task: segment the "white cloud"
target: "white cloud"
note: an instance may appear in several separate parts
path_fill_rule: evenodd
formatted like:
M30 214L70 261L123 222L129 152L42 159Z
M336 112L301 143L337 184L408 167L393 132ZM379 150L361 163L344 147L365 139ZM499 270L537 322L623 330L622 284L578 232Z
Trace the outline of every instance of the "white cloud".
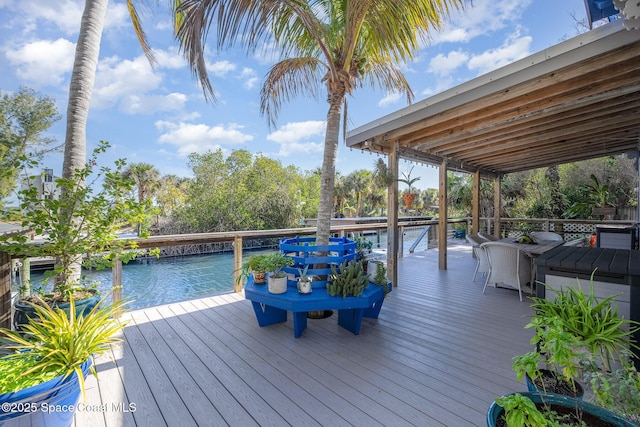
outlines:
M162 133L158 140L159 142L173 145L177 147L178 156L186 156L194 152L203 153L209 150L214 151L226 145L239 145L253 140L253 136L242 132L243 126L232 123L225 125L219 124L212 127L205 124L193 124L181 122L157 121L155 124L157 129Z
M154 55L157 63L157 68L171 69L175 69L186 68L188 64L184 58L178 51L177 47L174 46L169 48L168 50L153 50Z
M13 9L13 25L32 30L38 30L38 23L45 21L52 23L67 35L78 33L80 26L82 13L84 6L84 1L74 0L60 0L56 1L46 0L22 0L24 1L12 2L8 6Z
M520 37L518 33L512 35L498 48L489 50L477 55L473 55L468 62L468 69L477 71L479 75L491 71L525 57L530 54L530 46L533 39L529 36Z
M491 33L509 26L520 19L523 13L533 0L474 0L473 3L468 2L464 11L453 13L441 32L433 34L433 44L447 42L467 42L480 35Z
M122 100L134 96L139 96L159 87L161 80L161 76L153 71L146 58L142 55L132 60L121 60L117 57L106 58L99 62L97 70L94 92L92 102L92 106L98 108L110 108L117 104Z
M403 97L403 93L399 92L387 92L386 96L381 99L378 103L378 107L383 107L394 104L401 100Z
M225 77L227 74L236 69L236 65L226 60L218 61L213 63L209 63L206 65L207 71L212 73L218 77Z
M54 41L48 40L42 40L36 41L26 44L19 48L14 50L8 49L5 54L9 62L15 67L17 76L20 78L42 86L52 85L59 85L64 79L64 74L72 71L75 51L75 45L65 39L61 38Z
M323 140L326 128L326 122L322 121L306 121L304 122L294 122L283 125L278 130L271 133L267 136L267 140L275 142L280 145L279 155L284 157L298 153L318 153L322 152L324 145Z
M428 71L442 77L443 76L447 76L466 63L469 59L469 55L466 53L459 50L450 52L446 55L440 54L430 60Z
M121 110L128 114L153 114L157 112L168 111L182 111L184 108L187 100L187 96L181 93L173 93L166 95L154 95L150 96L128 95L124 97L121 106Z
M238 78L244 81L243 84L244 88L249 90L254 88L258 82L257 72L253 69L248 67L244 67L241 73Z

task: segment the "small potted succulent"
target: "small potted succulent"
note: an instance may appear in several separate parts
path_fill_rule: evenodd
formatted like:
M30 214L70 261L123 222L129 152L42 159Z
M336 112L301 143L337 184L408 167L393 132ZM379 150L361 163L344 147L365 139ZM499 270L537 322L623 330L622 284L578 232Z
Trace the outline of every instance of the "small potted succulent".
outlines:
M312 280L313 280L312 276L307 274L309 265L305 265L304 269L297 268L299 274L297 284L298 291L303 294L307 294L312 292Z
M287 288L287 274L283 270L284 267L292 266L294 264L294 260L290 257L280 252L276 252L266 256L265 263L265 267L268 273L268 292L275 294L280 294L286 292Z

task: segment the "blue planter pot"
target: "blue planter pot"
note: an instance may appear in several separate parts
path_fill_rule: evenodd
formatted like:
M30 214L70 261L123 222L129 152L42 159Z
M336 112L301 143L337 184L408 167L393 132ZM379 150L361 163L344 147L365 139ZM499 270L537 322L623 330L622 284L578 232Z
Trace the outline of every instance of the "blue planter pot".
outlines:
M46 427L69 427L73 421L74 412L80 396L80 389L78 377L75 373L65 378L60 376L41 384L11 393L0 394L0 405L2 409L0 413L0 425L4 427L17 426ZM81 366L84 378L88 375L91 362L88 360Z
M22 330L22 326L28 324L30 318L38 318L35 310L31 305L23 304L18 301L16 301L14 305L14 311L15 309L13 320L15 330ZM81 300L75 301L76 313L86 315L99 303L101 295L95 290L92 297ZM55 306L63 310L67 313L69 312L70 303L61 303Z
M564 408L575 410L576 407L582 411L583 417L605 421L613 426L620 427L640 427L636 424L606 409L580 399L577 399L566 396L555 394L546 394L535 392L521 392L520 394L529 398L536 404L541 404L543 401L557 410ZM494 401L489 408L487 415L487 427L496 427L497 420L503 415L504 409Z

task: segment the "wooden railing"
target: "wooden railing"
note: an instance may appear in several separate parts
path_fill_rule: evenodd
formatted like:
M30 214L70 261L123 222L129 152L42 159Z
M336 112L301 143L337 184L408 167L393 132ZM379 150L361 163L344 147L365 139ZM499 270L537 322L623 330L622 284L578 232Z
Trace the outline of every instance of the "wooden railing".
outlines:
M146 239L126 239L136 243L139 249L147 249L187 245L194 245L214 243L232 243L234 255L234 289L237 293L242 291L242 287L237 280L242 265L243 249L243 242L247 239L276 238L296 236L313 235L317 232L315 227L301 227L302 228L208 233L152 236ZM10 328L11 322L11 306L12 302L11 293L12 260L21 259L20 255L11 257L0 250L0 327ZM332 233L339 236L345 236L349 233L357 233L370 230L386 230L387 223L369 223L365 224L336 225L331 227ZM122 264L118 263L113 269L112 287L113 291L112 300L121 299L122 295L121 279L122 275ZM401 230L408 226L422 226L433 223L433 221L413 221L398 223Z
M302 228L190 234L152 236L146 239L129 239L136 242L139 249L147 249L186 245L193 245L215 243L233 243L234 259L234 289L237 293L242 291L242 287L237 280L242 265L243 249L243 242L249 239L272 238L311 235L316 233L316 227L300 227ZM505 236L516 234L523 223L531 224L533 229L559 232L565 236L565 240L573 240L573 233L579 236L592 233L597 225L636 225L630 221L576 221L541 219L506 219L501 220L500 233ZM0 327L9 328L11 323L11 257L0 250ZM351 233L357 234L366 231L386 230L388 224L383 223L349 224L331 226L332 233L339 236L347 236ZM431 224L430 236L432 240L437 239L438 233L438 220L421 220L403 221L400 217L399 228L399 236L403 236L405 229L414 228L422 228ZM121 264L113 268L113 300L120 299L122 294L121 279ZM454 224L459 224L469 232L471 225L471 218L449 219L449 228ZM480 230L487 232L493 232L486 227L492 224L491 219L483 218L480 224ZM572 227L577 224L584 228L585 232L567 231L567 224ZM403 254L402 242L399 243L399 257ZM18 255L12 259L20 259Z

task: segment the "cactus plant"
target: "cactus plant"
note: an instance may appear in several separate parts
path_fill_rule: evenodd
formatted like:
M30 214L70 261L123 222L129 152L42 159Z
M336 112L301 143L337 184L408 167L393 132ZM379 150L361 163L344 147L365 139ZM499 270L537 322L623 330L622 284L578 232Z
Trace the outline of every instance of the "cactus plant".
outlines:
M348 296L359 296L364 290L369 283L368 276L364 274L362 263L358 261L352 260L347 263L343 261L338 270L335 265L331 266L332 273L331 277L332 279L327 285L327 291L329 295L334 296L339 295L345 298Z

